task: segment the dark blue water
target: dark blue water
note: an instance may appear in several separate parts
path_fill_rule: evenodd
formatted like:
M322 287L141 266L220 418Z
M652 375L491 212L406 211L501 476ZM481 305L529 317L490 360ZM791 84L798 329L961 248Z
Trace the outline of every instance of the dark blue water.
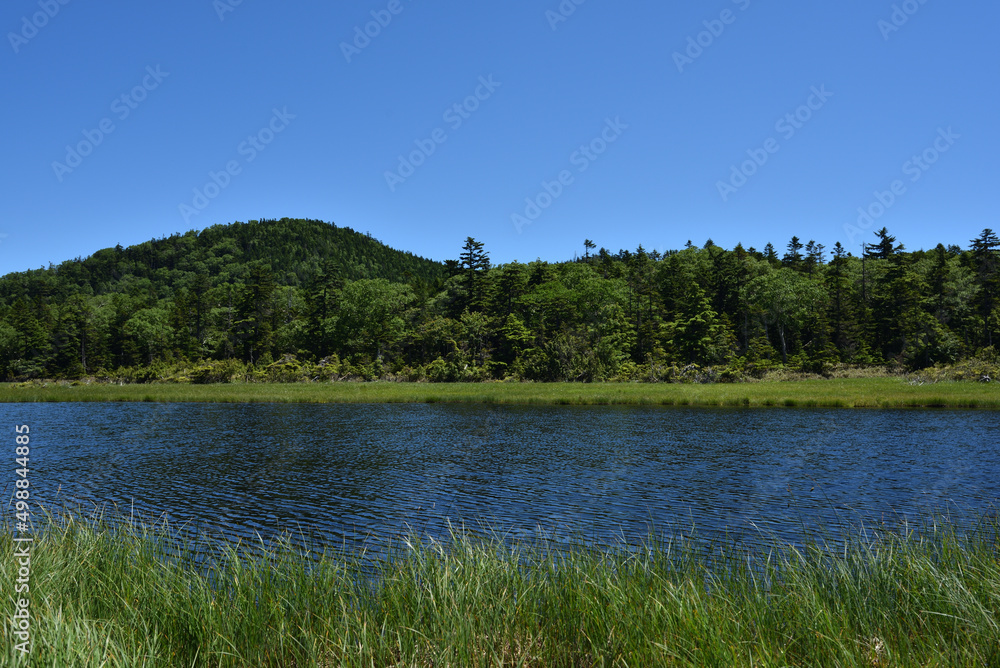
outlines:
M686 535L694 526L700 538L767 533L795 543L806 531L858 524L899 523L942 512L960 522L995 510L1000 493L1000 413L986 411L648 408L642 407L494 407L465 405L113 404L9 404L0 406L10 437L8 473L0 485L9 500L14 493L14 424L31 425L31 498L51 508L72 505L134 513L146 522L161 518L214 535L257 540L293 531L312 541L347 547L413 532L443 538L449 525L490 526L514 539L593 540L609 543L642 539L651 531Z

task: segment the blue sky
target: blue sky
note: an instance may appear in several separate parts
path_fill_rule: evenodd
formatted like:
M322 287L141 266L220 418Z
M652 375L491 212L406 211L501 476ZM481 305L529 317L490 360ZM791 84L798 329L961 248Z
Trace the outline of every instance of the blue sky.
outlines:
M338 3L190 0L160 3L11 0L0 8L4 187L0 213L0 273L35 268L110 247L238 220L302 216L336 222L437 261L456 257L467 235L483 241L494 262L567 259L582 251L585 237L608 249L671 249L692 242L784 248L791 236L857 248L884 224L910 250L948 242L964 246L985 227L1000 228L997 212L1000 142L1000 44L996 37L1000 5L984 0L935 0L769 3L758 0L664 3L601 0L442 4L413 0Z

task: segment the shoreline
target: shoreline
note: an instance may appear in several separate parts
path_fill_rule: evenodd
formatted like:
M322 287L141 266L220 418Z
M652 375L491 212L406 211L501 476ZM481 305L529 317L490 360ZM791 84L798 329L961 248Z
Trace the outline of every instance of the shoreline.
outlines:
M903 665L994 665L1000 654L994 638L1000 595L1000 565L996 549L999 525L989 519L970 534L958 535L950 525L934 524L931 533L877 531L833 552L821 543L790 551L778 543L768 550L748 551L727 543L708 554L684 542L651 540L630 551L551 550L544 543L511 545L458 533L443 544L404 539L369 571L354 556L325 552L307 556L288 543L268 543L258 559L240 558L233 549L202 563L189 550L167 553L162 546L170 532L142 525L119 529L84 518L39 528L32 549L31 582L44 583L45 596L32 593L33 665L253 665L257 666L468 665ZM9 581L15 570L15 545L9 536L0 540L1 569ZM16 658L9 629L4 628L5 658L12 666Z
M56 381L40 384L0 384L0 403L81 402L255 403L449 403L501 405L594 405L720 407L907 408L1000 409L1000 384L957 381L915 385L900 377L879 377L721 384L615 383L448 383L366 382L185 384L179 383L121 385Z

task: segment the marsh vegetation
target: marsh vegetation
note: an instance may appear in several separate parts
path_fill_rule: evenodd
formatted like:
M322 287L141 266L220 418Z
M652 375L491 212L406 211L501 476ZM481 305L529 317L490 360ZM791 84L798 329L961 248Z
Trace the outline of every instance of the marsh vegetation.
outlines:
M607 550L510 542L502 536L455 533L444 543L403 536L386 555L373 561L362 554L333 551L305 552L286 540L259 545L252 555L232 544L206 563L192 548L167 548L176 537L166 526L112 525L102 518L50 517L33 546L32 575L35 638L31 665L185 666L676 665L846 665L861 666L996 665L1000 658L1000 568L997 519L986 518L968 533L942 523L896 530L873 526L834 548L819 540L797 548L777 543L751 550L724 541L708 547L654 536L640 545ZM4 579L10 582L13 546L9 532L0 539L0 561ZM13 666L12 638L4 637L4 650Z

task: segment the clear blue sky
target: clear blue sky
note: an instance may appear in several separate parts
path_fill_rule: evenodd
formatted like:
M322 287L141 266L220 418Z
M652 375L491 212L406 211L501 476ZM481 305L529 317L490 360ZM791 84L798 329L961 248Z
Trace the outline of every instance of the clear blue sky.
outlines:
M586 0L577 5L556 0L460 3L374 0L346 3L185 0L163 3L8 0L0 10L3 117L0 272L17 271L213 224L264 218L309 217L365 231L392 246L439 260L456 257L467 235L483 241L494 262L569 259L587 237L612 250L681 248L685 242L784 248L791 236L857 246L883 224L911 250L948 242L964 246L985 227L999 228L997 197L1000 172L1000 5L988 0L896 2L871 0L783 3L749 0L679 3ZM844 230L893 186L899 194L860 236ZM753 156L768 159L744 182L731 171ZM425 147L412 174L398 162L420 148ZM525 201L540 196L547 208L532 211ZM807 120L777 125L788 114ZM909 162L925 153L934 164Z

